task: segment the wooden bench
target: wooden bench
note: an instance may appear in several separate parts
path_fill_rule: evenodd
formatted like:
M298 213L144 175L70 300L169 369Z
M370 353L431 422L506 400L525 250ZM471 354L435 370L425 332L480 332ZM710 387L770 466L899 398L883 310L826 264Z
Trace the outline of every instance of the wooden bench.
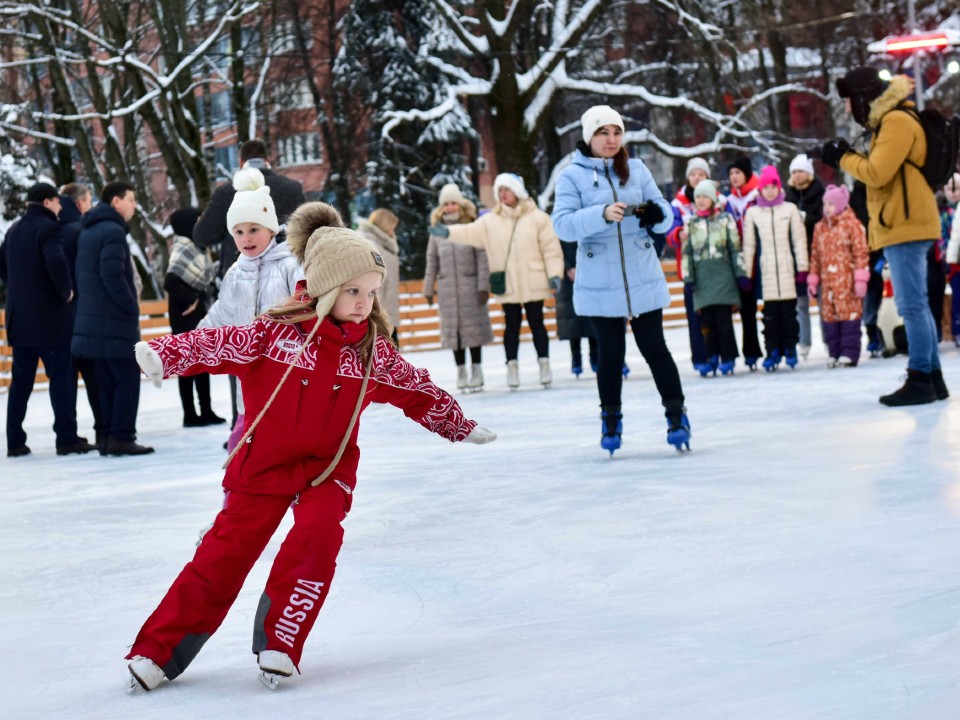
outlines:
M440 349L440 328L437 305L428 306L422 294L422 280L411 280L400 283L401 320L398 333L401 349L405 352ZM686 318L683 300L683 284L678 279L675 260L666 260L661 262L667 279L671 297L670 306L664 310L664 324L667 328L686 326ZM140 305L140 320L142 339L148 340L170 333L169 321L167 317L167 300L143 301ZM0 390L9 385L12 362L12 350L6 343L6 336L3 309L0 310ZM502 343L504 328L504 318L502 306L493 299L488 305L496 343ZM551 298L545 302L545 324L550 337L556 337L556 312L555 301ZM952 339L950 328L951 298L949 285L945 305L943 336L945 340ZM521 328L521 340L529 340L531 334L525 322ZM38 383L45 383L47 379L40 366L37 377Z
M140 315L141 335L144 340L149 340L169 333L170 329L167 314L168 304L165 299L140 302ZM0 365L0 390L10 385L12 366L12 349L7 342L5 318L5 310L0 308ZM41 362L38 368L36 382L44 384L48 381Z

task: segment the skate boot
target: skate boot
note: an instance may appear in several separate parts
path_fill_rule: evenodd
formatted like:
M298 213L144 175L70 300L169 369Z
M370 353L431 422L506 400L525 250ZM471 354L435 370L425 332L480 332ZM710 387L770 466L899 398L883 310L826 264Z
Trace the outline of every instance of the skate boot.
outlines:
M552 373L549 358L547 357L538 358L539 370L539 376L540 382L544 389L549 388L552 382Z
M266 650L258 653L258 662L260 670L259 679L264 686L271 690L276 690L281 678L291 677L295 668L291 658L283 652L271 650Z
M851 367L856 366L854 362L849 356L842 355L837 358L836 364L840 367Z
M141 689L145 691L150 691L156 688L165 678L163 670L150 659L142 656L134 656L128 666L130 676L128 688L128 693L133 693Z
M468 380L467 369L465 365L457 365L457 389L461 391L465 390L468 384Z
M735 362L735 358L730 360L724 361L719 364L719 369L722 375L725 376L732 375L734 372Z
M690 424L686 414L686 409L680 400L673 399L664 402L665 414L667 421L667 442L675 447L678 452L683 452L684 448L688 451L690 450Z
M517 360L511 360L507 362L507 383L510 390L515 390L519 388L520 384L519 369Z
M811 345L805 345L801 344L799 347L799 355L803 360L807 360L809 356L811 349Z
M619 405L601 405L601 418L602 422L601 427L601 447L609 452L612 457L615 450L619 450L621 446L622 424L622 416Z
M795 369L795 368L798 363L797 351L795 347L785 351L784 356L785 362L791 369Z
M781 359L779 350L775 349L769 352L768 357L764 359L763 364L764 369L768 372L774 372L778 367Z
M571 371L574 376L578 379L583 372L582 356L578 353L573 355L571 361Z
M590 363L591 369L595 374L598 372L598 362L594 360L591 359Z
M757 365L759 361L759 357L745 357L744 360L745 364L751 372L757 372Z
M719 363L719 356L713 356L706 361L700 364L697 368L702 377L708 377L711 373L715 378Z
M484 377L482 367L478 364L472 365L470 379L466 389L470 392L480 392L483 390L484 382Z
M629 366L624 362L622 369L622 375L624 379L627 379L631 371L630 370Z

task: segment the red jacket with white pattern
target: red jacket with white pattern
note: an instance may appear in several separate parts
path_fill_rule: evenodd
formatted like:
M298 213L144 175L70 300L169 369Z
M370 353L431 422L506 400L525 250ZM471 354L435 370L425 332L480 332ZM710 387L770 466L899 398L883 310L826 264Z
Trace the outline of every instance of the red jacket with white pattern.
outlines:
M365 368L357 346L366 333L367 323L338 325L326 317L254 432L227 467L223 485L228 490L240 490L248 493L293 495L303 491L324 471L336 454L357 404ZM149 343L163 361L164 377L202 373L229 374L240 378L246 410L245 423L254 422L313 327L315 320L289 325L261 318L251 325L208 328L160 338ZM427 372L405 361L387 338L375 338L373 370L361 408L373 402L391 403L429 430L453 442L463 440L477 424L466 418L457 402L431 381ZM356 442L360 423L355 424L342 458L328 479L354 490L360 453Z

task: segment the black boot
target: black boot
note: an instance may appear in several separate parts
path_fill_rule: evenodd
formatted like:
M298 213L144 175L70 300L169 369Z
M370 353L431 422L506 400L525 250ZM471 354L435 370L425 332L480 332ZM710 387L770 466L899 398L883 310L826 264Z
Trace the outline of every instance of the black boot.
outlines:
M133 440L127 441L121 441L116 439L111 436L108 439L104 454L108 456L117 456L140 455L149 454L154 452L154 448L140 445Z
M192 411L184 413L183 423L183 427L188 428L205 426L207 423L203 422L200 416L191 410Z
M935 391L931 374L915 370L907 369L907 378L902 387L891 394L879 397L880 404L894 407L927 404L937 401L937 395Z
M942 375L942 371L939 368L932 371L931 376L933 387L937 400L945 400L949 398L949 393Z
M601 416L602 424L601 447L609 451L612 457L615 450L621 448L622 422L621 405L601 405Z
M223 424L227 421L221 417L216 415L210 408L202 409L199 420L202 425L216 425Z

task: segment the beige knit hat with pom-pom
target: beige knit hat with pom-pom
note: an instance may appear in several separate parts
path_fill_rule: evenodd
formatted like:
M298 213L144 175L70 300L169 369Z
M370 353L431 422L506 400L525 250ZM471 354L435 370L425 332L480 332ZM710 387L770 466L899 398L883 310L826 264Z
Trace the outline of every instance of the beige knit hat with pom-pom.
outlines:
M271 197L270 188L266 186L264 176L257 168L249 167L237 171L234 176L233 183L236 193L227 213L227 230L231 232L236 225L245 222L256 223L270 230L274 233L278 232L280 226L273 201Z
M338 212L328 204L320 202L310 202L300 206L288 219L286 231L287 241L292 252L304 269L307 291L311 297L319 298L339 288L342 284L363 273L372 271L380 273L381 277L386 276L386 266L381 255L372 243L359 233L343 226L343 222Z

